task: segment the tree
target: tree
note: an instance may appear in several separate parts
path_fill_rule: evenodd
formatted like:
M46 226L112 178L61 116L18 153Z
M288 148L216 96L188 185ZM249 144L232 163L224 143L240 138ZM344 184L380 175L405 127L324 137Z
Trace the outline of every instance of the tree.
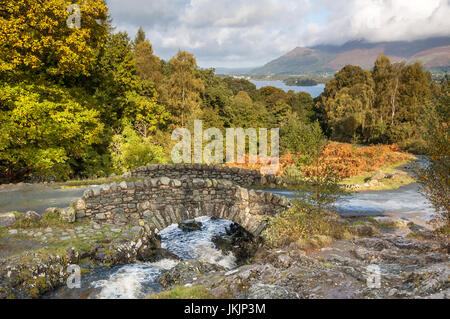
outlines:
M266 114L264 106L257 102L255 103L245 91L240 91L232 100L230 106L226 109L225 116L228 120L227 122L230 127L255 128L260 127Z
M375 98L376 96L375 104L378 110L380 123L387 122L393 125L398 102L400 79L400 72L404 65L402 64L392 65L388 57L384 55L380 55L375 62L374 68L372 72L372 75L375 82Z
M421 187L422 192L434 206L436 213L433 221L439 224L443 222L446 227L450 226L450 179L449 175L450 169L449 128L448 122L450 110L450 84L448 80L441 85L440 91L434 100L434 104L428 105L424 113L423 119L424 123L422 133L423 138L426 142L426 152L428 161L426 165L418 168L417 173L418 181Z
M308 92L302 92L294 93L294 91L288 91L289 99L288 103L292 111L296 113L303 122L307 122L311 121L314 114L314 100Z
M233 93L235 96L238 92L243 91L247 92L252 98L254 97L256 90L256 85L249 81L245 79L238 79L231 77L227 77L223 79L224 83L226 83L228 87Z
M128 91L125 94L125 120L133 124L140 136L145 138L165 124L169 117L169 115L164 106L158 103L158 95L152 83L150 82L139 82L137 86L134 90Z
M336 74L335 78L327 83L319 105L323 110L324 117L321 119L324 123L331 131L332 138L338 140L348 142L360 138L367 129L368 123L367 124L368 115L373 111L374 97L374 83L370 72L366 71L359 67L351 66L346 66Z
M48 82L34 83L20 82L22 83L3 83L0 87L0 166L3 170L0 174L8 178L15 178L30 175L63 179L73 176L73 162L80 160L90 152L93 145L101 142L103 127L98 112L90 107L90 98L82 95L74 90L63 88Z
M172 116L171 120L174 125L179 125L183 126L187 124L197 117L200 118L201 108L200 110L201 100L200 95L204 90L204 84L198 77L196 71L198 67L195 58L192 54L185 51L179 51L169 62L169 66L171 70L171 74L166 84L169 94L169 105Z
M146 41L146 36L144 31L141 26L139 28L136 35L133 43L136 48L138 44L144 41Z
M117 134L113 136L109 149L110 149L113 164L115 169L119 172L124 172L132 170L140 166L148 165L150 163L167 163L167 158L162 147L153 143L151 138L139 136L133 129L130 123L125 123L124 128L121 134Z
M135 47L134 56L136 63L136 68L137 74L140 79L147 81L152 81L156 85L160 85L162 81L161 62L159 58L153 54L153 50L152 46L149 41L144 40L137 43Z
M94 84L96 88L94 96L98 103L103 122L109 127L116 129L120 127L122 118L124 114L126 106L126 92L132 91L138 84L138 79L136 75L136 66L132 52L129 38L127 32L119 32L115 34L111 34L107 40L105 47L100 54L97 66L101 71Z
M2 0L0 14L1 25L0 30L0 72L18 70L35 72L42 71L49 75L56 76L89 76L94 69L98 50L102 46L107 35L107 28L106 21L108 8L103 0L97 0L77 1L80 6L82 18L80 28L69 28L67 21L72 13L67 11L69 2L62 0L37 1L33 0Z

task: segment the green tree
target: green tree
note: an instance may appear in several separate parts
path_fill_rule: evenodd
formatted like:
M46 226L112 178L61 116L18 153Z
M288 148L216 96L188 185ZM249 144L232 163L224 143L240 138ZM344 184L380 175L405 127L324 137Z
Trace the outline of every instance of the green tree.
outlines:
M109 148L111 153L112 161L115 169L120 172L124 172L132 170L140 166L148 165L150 163L159 163L163 164L168 162L167 158L162 147L153 143L152 139L148 137L143 137L139 136L129 123L125 123L123 133L114 135Z
M201 114L201 94L204 90L204 85L200 78L198 78L196 71L198 67L195 58L192 54L185 51L179 51L169 62L171 73L170 77L167 80L167 90L169 93L169 105L172 116L171 120L174 125L179 125L184 126L196 118L200 118Z
M243 91L247 92L252 98L254 98L256 91L256 85L245 79L239 79L231 77L227 77L223 79L224 83L226 83L228 87L233 93L235 96L238 92Z
M433 104L428 105L423 113L422 120L424 123L421 133L426 143L426 155L428 156L426 165L418 168L417 173L418 181L421 186L421 191L429 200L433 205L436 211L434 221L440 226L450 226L450 178L449 174L450 170L449 128L448 121L450 114L450 84L448 80L442 84Z
M368 125L367 120L373 111L374 98L374 82L369 71L364 71L361 67L347 66L336 74L335 78L327 83L323 94L319 103L319 108L322 108L324 117L321 119L330 130L332 138L341 141L348 142L357 139L362 139L363 132L367 130Z
M311 121L315 113L314 110L314 100L309 93L305 92L300 92L296 93L290 90L288 93L289 97L288 103L292 111L296 113L302 121L307 122Z
M0 87L0 164L3 170L1 175L7 178L17 178L29 175L44 177L54 177L58 179L65 179L73 176L73 164L91 152L94 144L101 142L101 137L103 130L103 125L100 120L98 112L90 107L90 98L72 89L63 88L48 82L34 83L20 82L22 83L3 83Z
M133 43L136 48L138 44L144 41L146 41L146 36L144 31L141 26L139 28L136 35Z

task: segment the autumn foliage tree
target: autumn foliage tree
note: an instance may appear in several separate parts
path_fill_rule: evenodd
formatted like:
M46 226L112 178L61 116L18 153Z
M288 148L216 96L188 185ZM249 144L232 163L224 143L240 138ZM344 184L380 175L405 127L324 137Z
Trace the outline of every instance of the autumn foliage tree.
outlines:
M107 28L105 23L107 16L107 8L103 0L70 1L62 0L0 0L0 71L11 71L26 70L35 72L42 71L50 75L77 76L90 74L96 62L97 52L107 35ZM70 4L79 4L81 18L81 28L68 28L67 23L72 12L68 9Z

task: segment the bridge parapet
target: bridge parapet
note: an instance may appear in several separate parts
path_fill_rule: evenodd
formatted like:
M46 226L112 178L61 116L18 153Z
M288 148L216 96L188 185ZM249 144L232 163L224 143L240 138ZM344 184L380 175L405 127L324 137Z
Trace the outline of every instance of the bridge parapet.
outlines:
M222 179L229 180L238 185L243 186L274 184L277 185L282 183L282 178L274 175L263 175L260 171L228 166L217 164L152 164L140 167L133 171L126 173L126 177L149 178L168 177L174 179L182 179L205 178L220 180Z
M239 224L254 235L259 235L266 225L266 216L272 216L288 208L288 202L286 198L269 192L250 190L241 187L228 180L201 178L172 179L164 176L156 178L148 178L143 181L114 183L103 185L99 188L86 190L83 197L74 203L77 219L92 219L99 223L111 223L119 225L129 224L138 225L148 225L153 232L157 232L174 223L178 223L184 220L202 216L216 217L230 220Z

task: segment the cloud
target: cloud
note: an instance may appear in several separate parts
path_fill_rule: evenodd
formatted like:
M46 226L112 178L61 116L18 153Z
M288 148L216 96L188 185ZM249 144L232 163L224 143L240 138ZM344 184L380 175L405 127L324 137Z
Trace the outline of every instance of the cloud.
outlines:
M448 0L352 0L348 1L324 0L169 0L162 1L145 0L107 0L114 23L118 30L126 30L133 38L139 26L143 27L157 54L167 60L176 53L178 49L187 50L195 54L200 65L205 67L214 66L259 66L298 46L309 46L317 44L340 44L350 40L362 39L376 41L412 40L432 36L449 35L450 25L450 6Z
M318 31L328 34L317 40L326 43L342 43L349 40L362 39L372 42L385 41L396 41L413 40L435 36L446 36L450 34L450 6L448 0L357 0L336 3L336 1L326 0L326 6L332 11L327 26Z

